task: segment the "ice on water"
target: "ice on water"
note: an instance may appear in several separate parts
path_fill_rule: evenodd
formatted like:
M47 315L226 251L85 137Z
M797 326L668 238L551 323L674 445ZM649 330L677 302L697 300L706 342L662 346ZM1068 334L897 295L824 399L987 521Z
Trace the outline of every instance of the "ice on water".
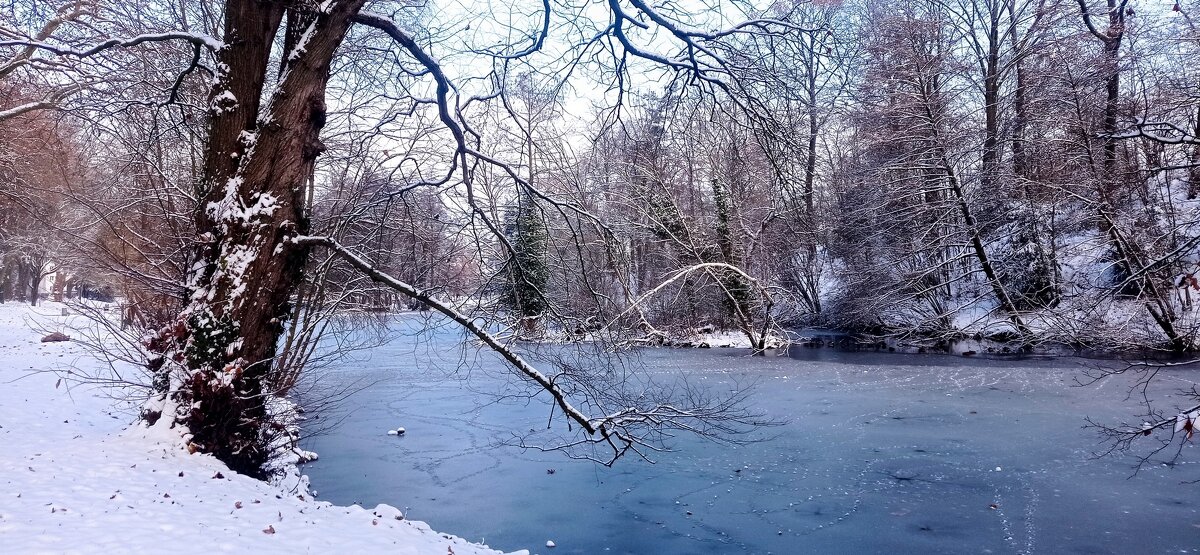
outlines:
M1131 420L1139 408L1119 383L1083 388L1072 385L1082 368L1076 361L995 361L940 356L801 351L805 358L749 357L734 351L650 350L640 360L662 377L684 372L707 387L732 389L757 381L751 399L757 408L788 423L762 431L761 441L736 447L680 437L655 465L630 458L610 468L504 445L516 430L545 429L549 407L515 398L496 400L486 394L504 390L504 368L497 359L468 349L464 368L457 332L437 331L398 339L365 361L339 368L340 379L380 381L351 399L355 409L342 427L311 442L322 459L306 468L315 486L334 502L390 503L438 528L503 549L539 548L552 536L560 553L776 553L813 552L1176 553L1200 546L1200 511L1195 488L1179 482L1200 478L1190 445L1177 465L1148 467L1131 480L1131 458L1093 459L1098 437L1082 428L1084 415L1106 421ZM398 443L378 433L399 420L422 428L423 433Z

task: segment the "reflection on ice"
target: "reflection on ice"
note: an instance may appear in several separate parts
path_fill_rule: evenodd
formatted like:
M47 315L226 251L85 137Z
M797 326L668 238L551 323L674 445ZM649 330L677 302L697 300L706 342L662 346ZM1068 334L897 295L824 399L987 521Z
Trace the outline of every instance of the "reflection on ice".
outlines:
M1118 382L1083 389L1071 385L1079 365L1069 361L967 361L955 357L822 352L812 360L747 356L731 351L650 350L639 361L661 375L683 372L708 388L732 388L757 381L751 399L757 408L787 424L765 432L771 439L737 447L682 437L654 464L628 458L611 468L509 446L516 432L545 429L549 407L535 401L488 396L504 390L500 361L468 350L469 372L462 370L458 334L444 329L417 337L403 337L373 352L369 360L345 364L325 379L378 381L349 400L344 424L309 443L323 457L305 468L324 498L341 503L392 504L438 528L503 549L541 549L552 536L556 553L898 553L1103 553L1188 552L1200 545L1200 512L1192 499L1200 485L1180 485L1200 477L1190 445L1174 467L1152 466L1131 480L1129 459L1092 459L1097 437L1082 429L1084 415L1111 422L1129 418L1138 408ZM379 433L402 421L409 432L402 441Z

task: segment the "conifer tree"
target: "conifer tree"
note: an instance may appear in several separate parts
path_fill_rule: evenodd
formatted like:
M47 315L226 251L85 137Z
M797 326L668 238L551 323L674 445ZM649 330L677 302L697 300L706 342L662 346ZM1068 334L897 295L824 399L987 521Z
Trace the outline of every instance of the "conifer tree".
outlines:
M521 190L518 196L518 202L507 226L506 234L512 249L506 264L506 280L500 301L514 319L520 319L528 331L533 331L539 317L548 309L548 303L544 295L549 276L547 258L549 237L544 217L529 191Z

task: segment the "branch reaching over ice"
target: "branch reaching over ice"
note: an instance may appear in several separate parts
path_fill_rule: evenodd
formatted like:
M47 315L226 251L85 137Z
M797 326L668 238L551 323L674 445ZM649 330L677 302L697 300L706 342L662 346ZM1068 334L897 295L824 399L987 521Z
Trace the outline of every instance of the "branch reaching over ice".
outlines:
M1175 453L1166 463L1171 464L1180 456L1183 446L1190 442L1200 422L1200 404L1193 403L1186 408L1179 409L1174 415L1155 407L1150 394L1150 386L1162 370L1173 368L1194 368L1200 361L1193 359L1174 362L1131 362L1116 368L1093 367L1084 373L1084 379L1076 379L1077 385L1088 386L1110 377L1132 372L1139 374L1130 387L1130 396L1137 394L1145 408L1144 419L1140 426L1126 422L1117 425L1103 424L1088 418L1087 427L1096 429L1106 447L1095 455L1105 456L1115 453L1126 453L1134 451L1135 440L1152 436L1148 450L1139 454L1134 469L1135 475L1155 456L1175 445ZM1194 386L1186 395L1192 399L1200 399L1200 391Z
M740 314L746 324L743 332L747 334L755 349L764 348L767 335L771 332L772 321L769 316L771 301L770 291L757 279L747 273L736 265L718 262L706 262L679 269L672 274L659 284L643 294L632 302L629 307L612 319L604 328L609 328L622 318L638 308L645 301L654 296L673 283L697 271L703 271L716 281L721 283L716 271L730 272L737 275L755 287L766 305L766 313L760 329L756 330L750 326L750 315ZM725 289L725 295L731 294Z
M553 396L557 405L572 420L582 427L590 434L607 433L602 426L598 429L588 418L568 401L564 392L547 377L527 362L492 334L482 328L470 317L425 292L375 268L372 264L347 249L331 237L296 237L295 242L304 245L321 246L331 250L356 268L375 280L414 299L424 303L461 325L499 354L525 376L537 383Z
M609 466L626 453L632 451L647 459L647 450L661 450L651 442L673 431L685 431L708 437L735 434L739 425L755 426L772 424L737 408L744 400L744 392L729 398L689 403L696 406L685 406L664 402L641 408L630 406L596 418L589 418L568 399L568 391L555 381L559 376L549 377L537 369L495 335L485 329L472 318L424 291L378 269L371 263L330 237L303 236L294 238L296 244L325 247L372 279L428 306L459 324L513 366L523 378L534 382L553 397L554 403L571 421L586 431L588 437L554 448L564 450L583 445L605 444L612 449L612 457L605 459L588 458ZM700 399L700 394L690 391L689 399ZM598 399L589 397L588 401L598 405Z

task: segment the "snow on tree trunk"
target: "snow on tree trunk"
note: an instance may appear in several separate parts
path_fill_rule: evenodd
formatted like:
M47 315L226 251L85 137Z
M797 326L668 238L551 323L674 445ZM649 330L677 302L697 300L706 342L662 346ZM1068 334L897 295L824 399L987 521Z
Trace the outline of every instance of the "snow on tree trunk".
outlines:
M265 407L270 391L263 391L289 311L291 295L299 282L309 248L292 241L307 232L308 222L303 210L305 187L314 161L324 150L318 135L326 120L325 92L331 60L363 0L324 4L325 11L288 20L304 27L284 50L284 67L275 91L264 108L259 105L272 44L285 11L280 4L243 0L229 0L226 12L226 47L219 53L220 73L211 96L212 119L204 176L210 190L197 218L199 254L189 276L190 300L171 329L162 330L151 346L171 358L170 395L174 422L185 426L195 449L214 454L235 470L261 478L275 432Z

